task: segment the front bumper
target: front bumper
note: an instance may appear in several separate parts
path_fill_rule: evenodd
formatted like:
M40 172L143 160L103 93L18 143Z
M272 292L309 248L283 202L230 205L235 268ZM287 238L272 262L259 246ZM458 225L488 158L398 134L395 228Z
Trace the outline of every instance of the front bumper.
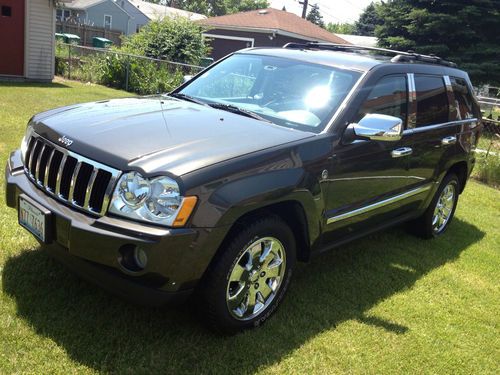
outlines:
M10 155L6 170L6 198L7 206L17 209L21 193L51 212L50 243L40 245L51 254L84 278L98 284L104 288L134 302L151 305L162 305L168 302L182 301L190 294L202 275L222 238L222 232L215 228L185 228L175 229L163 228L105 216L101 217L94 217L88 214L79 212L55 200L34 185L25 175L19 151L15 151ZM148 261L146 267L141 271L133 272L124 267L121 261L123 248L139 247L146 253Z

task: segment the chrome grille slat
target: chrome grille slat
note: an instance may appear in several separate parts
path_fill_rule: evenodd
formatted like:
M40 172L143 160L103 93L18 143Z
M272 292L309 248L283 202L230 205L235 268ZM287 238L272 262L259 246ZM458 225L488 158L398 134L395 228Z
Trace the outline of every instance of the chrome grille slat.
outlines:
M26 175L37 187L42 188L45 193L78 209L100 216L104 215L107 211L113 189L116 182L121 173L120 171L74 153L41 137L34 132L28 142L27 159L24 167Z
M33 144L33 148L32 148L27 166L29 174L34 177L33 173L34 169L33 167L34 159L34 155L40 141L37 138Z
M106 189L106 193L105 193L100 214L100 215L104 215L108 208L109 203L117 178L117 176L112 176L110 180Z
M68 155L66 154L64 154L60 164L56 179L56 189L55 193L57 197L63 199L60 194L61 186L62 175L66 161L68 157Z
M99 170L98 169L94 167L90 178L86 188L85 195L84 206L83 204L84 209L88 210L92 210L90 206L89 205L90 199L92 192L93 185L95 181L97 174Z
M41 149L38 155L38 157L36 161L35 174L35 180L39 185L40 183L40 177L39 179L40 173L40 165L44 152L45 152L46 144L43 144Z
M74 201L74 193L76 182L82 163L78 161L74 170L71 178L70 187L68 198L68 201L75 205L77 205Z
M45 167L45 171L43 185L49 192L50 190L48 184L49 172L51 164L52 164L53 158L54 155L56 150L54 149L52 149L52 150L46 165Z

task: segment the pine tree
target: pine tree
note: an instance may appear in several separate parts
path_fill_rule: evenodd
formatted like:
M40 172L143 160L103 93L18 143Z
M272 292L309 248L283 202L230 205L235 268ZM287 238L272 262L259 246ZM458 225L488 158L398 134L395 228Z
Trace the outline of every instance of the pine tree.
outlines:
M443 58L456 62L460 67L468 72L474 84L488 83L495 84L500 84L500 5L498 0L469 0L467 2L452 0L428 1L418 0L390 0L376 6L378 14L384 22L377 26L374 33L379 39L379 45L402 50L413 50L420 53L428 54L433 53Z
M355 22L354 30L354 34L358 35L367 36L374 36L374 33L376 25L380 25L382 21L377 13L376 6L378 5L373 2L368 5L360 16L357 22Z
M323 18L319 10L319 6L316 4L314 4L311 9L306 18L309 21L323 28L325 28L325 24L324 23Z

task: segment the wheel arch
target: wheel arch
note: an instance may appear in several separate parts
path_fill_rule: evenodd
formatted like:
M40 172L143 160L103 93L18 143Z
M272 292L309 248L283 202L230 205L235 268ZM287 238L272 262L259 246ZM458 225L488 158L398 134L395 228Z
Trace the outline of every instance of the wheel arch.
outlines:
M462 193L465 187L469 173L468 174L469 170L468 165L466 161L461 161L454 163L448 170L446 174L448 174L453 173L457 175L460 185L460 193Z
M297 260L305 262L309 260L311 246L311 242L315 240L311 238L309 221L304 208L300 201L294 200L286 200L274 203L265 206L252 209L240 215L231 226L220 246L217 252L229 241L230 241L239 230L258 218L268 216L277 216L287 224L293 232L297 246Z

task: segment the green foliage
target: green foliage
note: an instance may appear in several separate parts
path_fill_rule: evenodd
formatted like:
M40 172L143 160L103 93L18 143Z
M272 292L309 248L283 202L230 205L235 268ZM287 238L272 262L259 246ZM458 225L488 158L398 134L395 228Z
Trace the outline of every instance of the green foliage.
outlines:
M155 58L197 65L200 63L201 58L207 55L209 51L202 37L203 27L182 17L176 18L165 18L161 20L152 20L137 33L125 38L124 38L122 50L129 53Z
M146 0L155 3L166 4L169 6L213 17L245 11L268 8L269 4L267 0Z
M319 6L316 4L314 4L309 12L306 17L307 20L323 28L325 28L325 24L324 23L323 18L319 10Z
M473 176L477 179L485 183L494 187L500 187L500 153L491 153L487 154L479 153L476 158L476 164L473 171Z
M339 34L345 34L349 35L355 33L355 27L353 24L347 23L329 23L326 27L327 30L332 33Z
M406 50L411 49L417 52L426 54L433 53L442 57L456 62L460 67L468 72L475 85L485 83L500 84L500 8L498 0L471 0L466 2L451 0L434 1L426 0L389 0L376 5L376 12L384 22L376 26L375 34L379 39L379 46Z
M363 12L355 23L354 26L353 34L357 35L366 36L374 36L375 28L378 25L382 24L382 20L377 12L377 3L372 2L365 8Z

